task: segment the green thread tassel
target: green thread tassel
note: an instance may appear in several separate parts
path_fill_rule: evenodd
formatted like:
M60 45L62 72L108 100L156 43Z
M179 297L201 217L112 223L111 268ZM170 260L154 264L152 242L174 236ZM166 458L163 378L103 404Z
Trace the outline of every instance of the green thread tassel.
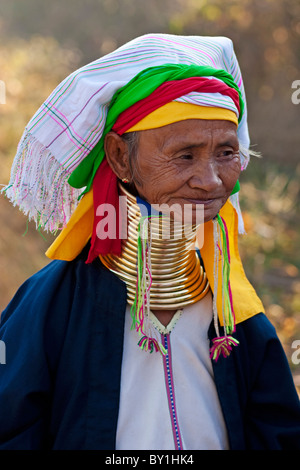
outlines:
M230 355L233 346L236 346L240 343L230 335L235 331L235 319L230 282L230 251L228 233L226 224L223 218L218 213L213 221L214 225L214 242L215 246L214 255L214 298L213 302L214 318L214 323L217 337L212 340L213 345L210 349L210 357L214 360L218 360L220 356L227 357ZM225 336L220 336L218 324L217 304L216 304L218 285L218 260L220 254L222 258L222 313Z

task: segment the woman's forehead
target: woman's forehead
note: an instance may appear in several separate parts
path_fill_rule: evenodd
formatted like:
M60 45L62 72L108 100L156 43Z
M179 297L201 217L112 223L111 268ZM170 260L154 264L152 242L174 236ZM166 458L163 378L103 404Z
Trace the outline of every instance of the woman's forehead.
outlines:
M145 143L155 145L163 150L179 146L185 147L198 146L204 146L213 138L217 145L234 145L238 144L237 131L236 125L232 121L212 120L195 120L185 120L170 124L159 128L140 131L139 142L142 146Z

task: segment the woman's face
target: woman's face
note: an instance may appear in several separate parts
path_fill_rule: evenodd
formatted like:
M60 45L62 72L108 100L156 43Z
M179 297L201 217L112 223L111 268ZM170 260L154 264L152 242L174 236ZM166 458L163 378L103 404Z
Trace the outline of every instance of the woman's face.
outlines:
M190 210L184 212L192 218L192 223L199 223L199 204L204 208L204 222L210 220L215 217L230 195L239 176L241 169L236 125L230 121L200 120L195 119L178 122L156 129L139 132L138 148L135 163L137 172L132 177L132 181L140 197L153 205L162 205L175 208L174 218L183 220L184 206Z

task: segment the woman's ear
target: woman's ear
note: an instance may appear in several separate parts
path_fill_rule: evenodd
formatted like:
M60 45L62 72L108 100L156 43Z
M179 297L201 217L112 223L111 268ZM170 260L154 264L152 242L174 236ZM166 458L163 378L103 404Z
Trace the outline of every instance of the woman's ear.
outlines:
M130 174L129 155L127 143L117 134L111 130L105 137L104 144L104 148L107 161L110 166L118 178L122 180L125 179L130 180Z

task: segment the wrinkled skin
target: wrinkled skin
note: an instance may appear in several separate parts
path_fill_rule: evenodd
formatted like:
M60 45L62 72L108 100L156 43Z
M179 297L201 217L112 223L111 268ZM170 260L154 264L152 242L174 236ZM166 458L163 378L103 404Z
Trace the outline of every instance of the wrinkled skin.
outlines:
M113 133L109 134L106 139L106 155L109 162L115 172L120 179L127 178L135 189L139 196L153 205L160 205L165 204L174 208L178 204L177 219L184 214L183 208L188 205L191 209L192 223L196 223L196 206L203 203L205 222L215 217L228 198L239 176L241 170L237 129L234 123L229 121L195 120L182 121L158 128L139 132L138 149L134 169L129 163L130 158L127 147L120 137Z

